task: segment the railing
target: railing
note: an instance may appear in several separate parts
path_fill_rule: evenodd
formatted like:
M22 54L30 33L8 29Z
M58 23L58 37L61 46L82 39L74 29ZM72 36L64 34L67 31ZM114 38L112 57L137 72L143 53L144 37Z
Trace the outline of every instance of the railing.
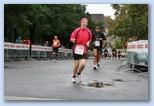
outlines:
M127 58L128 63L135 65L138 65L148 67L148 40L137 40L139 41L128 42L127 49L127 55L128 53Z
M30 58L43 59L53 59L53 56L52 47L44 46L36 45L32 45L31 48L31 56L30 53L30 45L26 44L22 44L16 43L5 42L4 45L4 58L5 60L18 59L26 59ZM72 57L72 50L70 49L63 48L59 48L58 57L58 58L63 59L73 58ZM93 57L93 52L89 50L88 53L88 57ZM121 53L125 53L126 55L126 51L123 49L117 49L117 53L119 51L121 51ZM118 57L117 55L116 57Z
M5 60L16 59L26 59L30 58L45 59L52 59L52 47L43 46L37 45L32 45L31 48L31 57L30 54L30 45L26 44L19 44L15 43L5 42L4 45L4 58ZM64 59L68 58L72 58L72 53L71 49L59 48L59 52L58 57Z

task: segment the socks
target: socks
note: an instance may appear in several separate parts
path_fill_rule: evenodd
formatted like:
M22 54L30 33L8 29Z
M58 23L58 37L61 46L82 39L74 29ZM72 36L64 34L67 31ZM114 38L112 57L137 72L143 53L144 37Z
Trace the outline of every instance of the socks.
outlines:
M80 75L82 73L78 72L77 75ZM74 78L76 78L76 75L71 76Z
M77 75L80 75L82 73L78 72Z
M75 74L74 76L73 74L73 78L76 78Z

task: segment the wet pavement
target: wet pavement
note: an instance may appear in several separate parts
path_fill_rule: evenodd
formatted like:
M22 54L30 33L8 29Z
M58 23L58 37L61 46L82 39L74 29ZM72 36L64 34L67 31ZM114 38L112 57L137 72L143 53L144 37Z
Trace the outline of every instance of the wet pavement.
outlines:
M131 71L126 71L123 69L119 71L118 67L124 63L124 60L101 60L101 67L95 72L92 67L93 66L91 58L87 63L86 67L82 75L82 84L73 84L71 81L73 61L71 60L59 60L56 62L49 60L44 60L38 61L34 60L28 61L19 61L5 62L4 69L4 91L5 89L4 96L5 100L74 100L92 100L115 101L149 101L149 77L148 73L138 73ZM96 88L96 82L100 82L101 86Z

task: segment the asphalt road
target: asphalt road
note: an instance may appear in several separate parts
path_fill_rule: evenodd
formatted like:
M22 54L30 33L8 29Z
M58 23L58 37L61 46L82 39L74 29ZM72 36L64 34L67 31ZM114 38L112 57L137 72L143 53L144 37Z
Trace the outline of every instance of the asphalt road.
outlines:
M123 60L101 60L101 66L98 71L93 71L92 66L92 60L90 59L87 63L86 67L82 75L82 80L84 84L90 83L92 80L96 80L112 84L111 86L105 86L101 88L89 87L71 83L73 60L58 60L56 63L50 60L46 60L36 61L35 60L29 61L19 61L5 62L4 67L4 99L7 100L74 100L91 100L114 101L149 101L149 78L148 73L136 73L131 71L127 71L123 70L117 71L117 69L123 62Z

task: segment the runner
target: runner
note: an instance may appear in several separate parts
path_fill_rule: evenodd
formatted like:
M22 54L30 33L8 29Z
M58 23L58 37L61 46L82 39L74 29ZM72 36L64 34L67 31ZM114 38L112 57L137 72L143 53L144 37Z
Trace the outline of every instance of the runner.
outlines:
M81 82L81 74L86 64L87 56L88 49L92 36L91 32L89 28L87 28L88 22L88 20L86 18L82 18L80 22L80 27L76 28L72 33L70 39L71 43L72 41L74 45L72 48L73 52L74 64L73 71L72 82L75 83L78 81L79 82Z
M53 52L53 56L55 60L58 58L58 50L60 46L61 45L57 35L55 35L53 40L52 43Z
M106 40L105 35L101 32L100 27L101 26L96 26L95 32L93 34L93 56L94 54L93 65L94 65L93 68L95 70L97 70L100 65L100 61L102 52L103 40Z
M108 57L108 51L105 47L104 52L104 56L106 60Z
M116 59L117 55L117 53L116 48L113 48L112 51L112 59Z
M112 48L110 46L107 48L108 54L108 59L111 60L112 58Z
M121 57L121 51L119 50L117 54L119 55L117 55L119 60Z

